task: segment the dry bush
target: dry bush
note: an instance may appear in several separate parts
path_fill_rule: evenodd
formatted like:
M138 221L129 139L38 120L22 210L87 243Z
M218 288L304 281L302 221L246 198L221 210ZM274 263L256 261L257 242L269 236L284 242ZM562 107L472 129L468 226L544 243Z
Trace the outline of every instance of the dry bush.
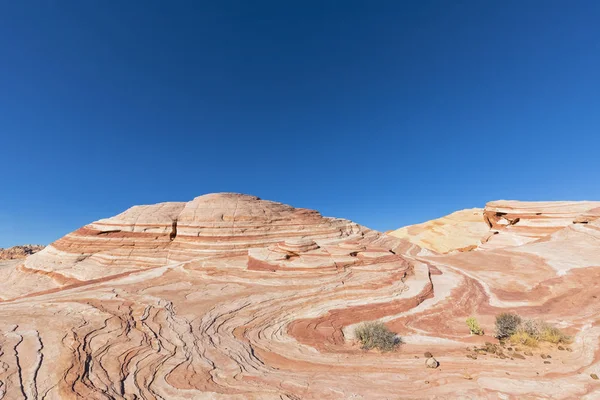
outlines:
M520 322L514 332L510 336L510 341L532 347L536 347L539 342L547 342L555 344L562 343L570 343L571 339L568 335L564 334L560 329L550 324L543 321L527 319ZM509 323L505 321L504 322L506 326L514 324L514 318ZM509 329L505 329L506 332Z
M536 337L532 336L523 330L517 330L517 332L511 335L510 338L511 343L524 345L530 347L537 347L539 342L539 341Z
M572 343L572 338L564 333L558 328L546 323L543 323L540 332L540 340L556 344L561 343Z
M537 320L527 319L523 320L519 326L518 331L525 333L529 336L534 338L538 340L540 339L540 334L542 327L542 322Z
M401 340L395 333L390 331L382 322L367 322L358 326L355 330L355 337L361 342L363 349L368 349L376 348L382 351L390 351L395 349L400 344Z
M496 318L495 324L496 328L496 338L501 339L509 337L515 333L521 322L521 318L517 314L511 313L500 313Z

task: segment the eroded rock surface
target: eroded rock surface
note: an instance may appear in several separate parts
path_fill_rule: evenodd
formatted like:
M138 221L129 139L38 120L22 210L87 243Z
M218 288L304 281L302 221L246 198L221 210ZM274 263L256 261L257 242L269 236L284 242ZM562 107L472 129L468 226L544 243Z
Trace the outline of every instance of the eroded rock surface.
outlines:
M42 250L45 247L41 245L21 245L3 249L5 248L0 248L0 260L4 260L23 259L33 254Z
M481 241L473 251L441 254L342 219L322 217L319 213L239 194L210 194L185 203L166 203L132 208L115 217L94 222L70 234L23 261L0 262L0 399L385 399L408 398L598 398L600 383L589 376L600 373L600 308L596 299L600 283L600 224L593 207L580 212L556 211L561 221L545 232L523 229L513 232L520 223L540 216L533 205L500 207L506 220L522 219L513 225L485 219L487 208L480 216L488 232L532 238L517 246L486 247L491 241ZM509 357L525 351L501 349L492 341L494 315L507 309L528 317L541 316L575 337L567 352L551 347L533 350L535 356ZM362 322L380 320L403 338L398 352L363 351L353 338L354 327ZM486 333L483 337L471 335L464 319L476 315ZM427 368L422 354L435 355L439 368ZM552 356L550 365L540 354Z
M481 245L490 231L489 225L485 222L483 215L483 209L474 208L458 211L444 217L419 224L404 227L387 233L395 237L406 239L418 245L423 248L432 250L439 253L448 253L454 251L469 251Z

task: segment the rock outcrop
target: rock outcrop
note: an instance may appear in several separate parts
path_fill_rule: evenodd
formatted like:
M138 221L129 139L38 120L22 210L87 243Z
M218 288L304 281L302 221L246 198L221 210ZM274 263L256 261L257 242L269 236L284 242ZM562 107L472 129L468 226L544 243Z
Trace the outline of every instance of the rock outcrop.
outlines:
M505 200L490 202L482 209L469 209L458 211L443 217L423 223L409 226L388 232L389 235L407 240L423 248L439 253L447 253L517 246L536 241L573 224L587 224L600 218L600 202L583 201L579 202L525 202Z
M401 228L387 233L393 236L408 240L424 248L440 253L448 253L454 251L469 251L481 245L483 240L485 240L490 231L489 225L485 222L482 209L475 208L458 211L444 217L426 222Z
M0 260L4 260L23 259L29 256L42 250L45 247L41 245L33 245L29 244L25 245L14 246L6 249L0 247Z
M0 399L331 399L442 398L594 398L600 396L600 384L589 376L600 373L600 307L597 300L600 278L600 221L595 203L566 203L562 205L509 202L491 202L484 211L470 210L462 223L460 213L444 220L405 230L405 239L385 235L344 219L323 217L318 213L235 193L203 195L189 202L134 207L117 216L97 221L69 234L28 259L0 262ZM494 315L509 310L530 318L539 317L558 325L575 338L565 352L551 347L525 352L491 343ZM398 352L364 351L354 338L354 328L365 321L381 321L403 339ZM487 335L471 335L464 319L475 315ZM466 237L441 243L451 234Z

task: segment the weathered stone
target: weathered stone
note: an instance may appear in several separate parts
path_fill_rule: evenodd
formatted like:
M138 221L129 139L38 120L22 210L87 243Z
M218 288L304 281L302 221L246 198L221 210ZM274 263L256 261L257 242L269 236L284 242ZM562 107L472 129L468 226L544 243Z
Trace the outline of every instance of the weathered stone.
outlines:
M426 366L429 368L438 368L439 364L439 362L433 357L431 357L426 360Z

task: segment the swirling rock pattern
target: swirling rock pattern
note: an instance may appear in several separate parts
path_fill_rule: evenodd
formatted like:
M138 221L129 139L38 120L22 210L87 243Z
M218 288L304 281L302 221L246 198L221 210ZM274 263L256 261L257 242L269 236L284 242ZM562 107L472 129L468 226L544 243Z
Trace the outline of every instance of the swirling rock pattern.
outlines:
M571 218L587 220L549 230L535 241L516 247L483 248L486 243L469 252L438 253L342 219L322 217L319 213L239 194L210 194L187 202L134 207L115 217L94 222L62 238L26 260L0 263L0 399L383 399L416 398L598 398L600 385L588 375L599 372L600 361L597 294L600 280L598 249L600 226L592 206ZM494 314L507 308L528 316L543 314L544 318L560 324L575 337L571 352L543 349L553 357L550 365L539 357L504 359L483 356L476 360L465 357L465 348L493 338L470 336L463 319L476 314L486 330L491 327ZM397 352L362 351L353 339L353 327L360 322L379 320L402 335L403 343ZM504 225L484 219L487 209L480 216L490 232L510 233L518 224ZM424 351L432 352L441 365L436 370L425 367ZM514 221L519 204L514 203L511 210L503 216ZM577 255L568 264L563 252Z

